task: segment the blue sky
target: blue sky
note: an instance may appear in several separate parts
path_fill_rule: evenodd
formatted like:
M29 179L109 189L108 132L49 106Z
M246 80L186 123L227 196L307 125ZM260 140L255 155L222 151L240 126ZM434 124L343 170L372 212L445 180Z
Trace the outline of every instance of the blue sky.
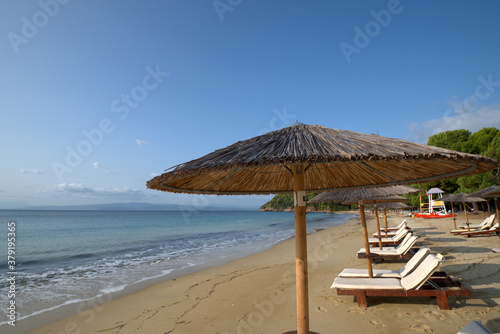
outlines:
M52 0L24 1L0 1L0 74L0 154L0 209L21 205L59 205L124 202L141 202L210 205L261 206L270 196L204 196L169 194L146 189L145 182L171 166L196 158L232 143L292 124L296 121L426 143L428 136L440 131L464 128L475 131L487 126L500 127L500 2L494 1L269 1L227 0L205 1L103 1Z

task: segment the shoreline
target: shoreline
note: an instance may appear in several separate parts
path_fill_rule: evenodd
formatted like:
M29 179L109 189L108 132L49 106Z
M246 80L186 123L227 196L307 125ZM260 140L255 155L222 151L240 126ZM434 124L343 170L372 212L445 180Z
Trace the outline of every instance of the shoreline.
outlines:
M29 332L33 334L70 332L91 333L255 333L286 332L294 329L296 321L294 240L287 240L265 251L221 265L165 281L117 298L98 306L93 306ZM427 298L396 299L386 298L369 298L369 308L365 310L359 309L351 296L337 296L330 286L336 275L344 268L366 268L366 261L355 258L355 252L362 247L362 234L359 221L357 217L343 224L308 235L310 316L311 330L329 334L333 325L341 332L390 333L456 333L471 320L480 320L493 331L500 331L500 320L497 316L500 312L500 257L490 251L500 244L499 236L468 238L453 236L447 232L453 225L452 219L442 219L438 222L412 218L389 216L389 225L394 226L406 218L410 226L420 237L416 244L430 247L432 253L440 252L447 258L441 269L472 288L473 297L466 299L450 298L451 311L440 311L435 299ZM375 265L375 268L400 269L405 263L388 261ZM374 231L374 216L368 216L368 227L370 234ZM477 223L483 219L475 216L470 222Z

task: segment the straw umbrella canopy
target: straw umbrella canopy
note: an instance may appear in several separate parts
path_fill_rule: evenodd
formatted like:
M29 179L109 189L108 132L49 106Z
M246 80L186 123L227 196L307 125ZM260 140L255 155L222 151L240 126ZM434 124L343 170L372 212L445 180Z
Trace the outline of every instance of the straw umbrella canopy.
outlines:
M457 176L486 172L496 167L496 161L490 158L394 139L342 130L335 130L317 125L307 125L298 123L291 126L243 141L215 151L197 159L175 166L167 172L148 181L146 186L152 189L180 193L231 195L285 193L295 193L295 220L298 332L303 334L309 332L308 304L305 199L305 191L326 191L330 190L393 185L428 181Z
M365 188L351 189L321 193L310 200L309 202L313 203L337 201L348 203L358 203L360 206L360 212L363 230L365 246L367 253L368 271L371 278L372 272L371 259L369 256L369 252L368 237L364 212L364 205L370 200L378 199L375 203L390 202L399 202L409 200L403 197L393 198L397 195L419 192L421 189L403 185L378 188ZM375 204L376 221L379 238L379 246L382 247L378 209ZM386 236L387 238L387 217L386 210L384 207L384 223ZM381 199L386 196L385 200ZM394 196L390 199L389 196Z
M454 213L453 202L461 202L463 203L466 220L467 228L469 232L470 230L468 216L466 207L465 202L471 203L476 202L482 202L486 201L485 199L478 197L474 197L469 195L462 192L458 194L446 196L440 199L442 201L447 202L451 202L452 204L452 211L455 229L456 229L455 217Z
M489 198L495 197L494 195L484 196L486 194L494 190L499 187L491 185L493 186L484 188L475 192L469 194L469 195L474 197ZM491 213L489 202L487 202L488 210L489 213Z
M494 188L487 192L483 194L483 196L488 197L500 197L500 187L494 186Z
M491 187L483 189L484 190L488 190L488 191L480 195L478 195L478 197L487 198L494 198L495 206L496 217L499 224L500 224L500 218L499 203L500 191L500 187L496 186L491 186Z
M401 202L396 202L392 203L381 203L376 205L379 207L381 207L385 209L408 209L412 208L412 206ZM371 205L367 205L368 207Z

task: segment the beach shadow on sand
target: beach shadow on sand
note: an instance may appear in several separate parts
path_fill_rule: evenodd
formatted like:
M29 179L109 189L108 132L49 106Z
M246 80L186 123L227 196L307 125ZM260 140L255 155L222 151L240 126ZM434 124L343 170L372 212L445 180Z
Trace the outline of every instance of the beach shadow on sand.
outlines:
M483 322L483 323L487 328L494 332L500 332L500 317L498 318L493 319Z
M437 246L433 246L431 249L433 252L440 253L444 255L446 254L445 258L449 260L452 259L456 259L456 257L451 255L446 255L451 253L452 254L456 252L456 250L448 246L440 246L442 247ZM470 253L474 254L483 253L491 253L491 249L490 248L482 247L467 247L467 252L464 254L468 254Z
M468 239L462 238L450 237L448 238L428 238L427 241L435 243L439 242L443 242L448 243L463 242L467 240Z

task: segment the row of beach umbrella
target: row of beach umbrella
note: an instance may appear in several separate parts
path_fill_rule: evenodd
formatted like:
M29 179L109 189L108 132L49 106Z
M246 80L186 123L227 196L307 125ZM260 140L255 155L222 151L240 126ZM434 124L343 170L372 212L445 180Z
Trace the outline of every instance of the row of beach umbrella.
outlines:
M466 220L467 230L470 231L468 214L465 203L487 202L487 199L494 198L495 206L497 214L497 218L500 224L500 215L498 215L499 210L498 199L500 196L500 187L495 186L491 186L469 194L463 193L463 192L458 194L446 196L440 199L442 201L451 203L453 219L455 230L456 228L456 222L453 203L462 203L464 207L464 211Z

